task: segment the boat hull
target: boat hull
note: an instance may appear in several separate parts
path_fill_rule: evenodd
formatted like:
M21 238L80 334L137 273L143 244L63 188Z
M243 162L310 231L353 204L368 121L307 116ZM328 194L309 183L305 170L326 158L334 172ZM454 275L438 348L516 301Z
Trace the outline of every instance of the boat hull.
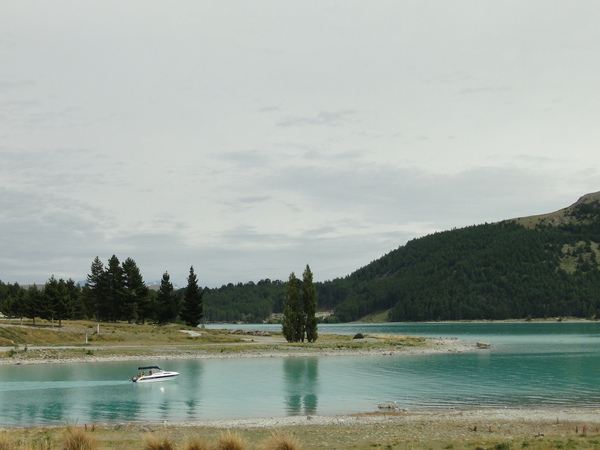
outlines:
M151 375L148 375L140 377L134 377L130 380L136 383L147 383L152 382L167 381L175 379L176 377L180 375L178 372L162 372L164 373L159 373Z

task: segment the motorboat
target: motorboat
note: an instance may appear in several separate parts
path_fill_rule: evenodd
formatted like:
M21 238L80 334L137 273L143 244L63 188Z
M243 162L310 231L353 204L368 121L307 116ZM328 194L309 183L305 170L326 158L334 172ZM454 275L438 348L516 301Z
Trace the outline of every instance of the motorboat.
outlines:
M171 371L166 371L162 369L158 366L147 366L143 367L138 367L138 375L131 378L131 381L139 383L142 382L148 382L165 381L173 379L181 374L179 372Z

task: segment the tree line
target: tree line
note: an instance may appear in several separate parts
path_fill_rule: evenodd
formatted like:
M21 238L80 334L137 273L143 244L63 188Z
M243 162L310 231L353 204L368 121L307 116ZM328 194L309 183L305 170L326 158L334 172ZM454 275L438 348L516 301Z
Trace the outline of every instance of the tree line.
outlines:
M354 321L374 312L387 312L390 321L408 321L540 318L566 316L600 319L600 203L585 203L569 208L566 218L555 225L541 223L526 227L515 221L479 225L437 233L412 240L345 277L313 284L321 310L334 310L334 315L325 320L332 322ZM186 314L195 309L189 305L200 302L205 321L261 323L268 320L273 313L283 314L291 295L288 288L296 282L265 279L259 281L224 285L219 288L192 288L197 300L183 301L188 288L173 292L166 272L158 292L148 291L133 260L128 259L122 264L113 256L105 267L96 257L86 286L80 288L71 281L49 279L47 294L40 294L37 289L21 289L16 285L0 284L0 312L13 317L53 317L58 320L69 316L141 322L151 320L161 323L173 320L189 321ZM38 295L48 296L42 302Z
M189 272L188 283L185 289L175 293L168 271L163 274L158 292L150 290L145 284L139 268L132 258L127 258L122 264L114 254L105 266L97 256L92 263L91 270L83 287L79 286L72 280L56 279L53 275L40 290L35 284L25 289L16 284L6 284L0 281L0 312L9 317L32 319L34 324L36 318L57 320L60 326L63 319L92 319L111 322L124 321L131 323L144 323L149 320L161 324L178 321L194 327L199 325L203 318L203 290L199 287L197 278L192 265Z

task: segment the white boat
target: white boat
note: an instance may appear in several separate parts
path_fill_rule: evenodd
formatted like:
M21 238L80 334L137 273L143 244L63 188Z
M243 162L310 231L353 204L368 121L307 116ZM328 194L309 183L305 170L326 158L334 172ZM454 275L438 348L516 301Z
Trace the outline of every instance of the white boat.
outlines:
M148 366L144 367L138 367L138 375L131 378L131 381L139 383L144 382L151 382L171 380L180 375L180 372L170 371L166 371L157 366Z

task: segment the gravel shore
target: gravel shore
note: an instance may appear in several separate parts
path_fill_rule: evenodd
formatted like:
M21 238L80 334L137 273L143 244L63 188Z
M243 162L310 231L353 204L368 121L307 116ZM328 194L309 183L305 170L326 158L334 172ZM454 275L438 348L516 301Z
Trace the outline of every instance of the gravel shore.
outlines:
M509 422L513 423L528 422L555 424L560 423L600 424L600 409L567 408L521 409L498 408L454 410L426 410L410 412L399 412L359 414L336 416L296 416L231 420L212 420L176 424L179 426L228 428L276 428L294 426L325 425L338 425L342 426L361 425L394 424L411 424L426 423L432 426L438 423L468 423L485 428L496 425L500 422Z

